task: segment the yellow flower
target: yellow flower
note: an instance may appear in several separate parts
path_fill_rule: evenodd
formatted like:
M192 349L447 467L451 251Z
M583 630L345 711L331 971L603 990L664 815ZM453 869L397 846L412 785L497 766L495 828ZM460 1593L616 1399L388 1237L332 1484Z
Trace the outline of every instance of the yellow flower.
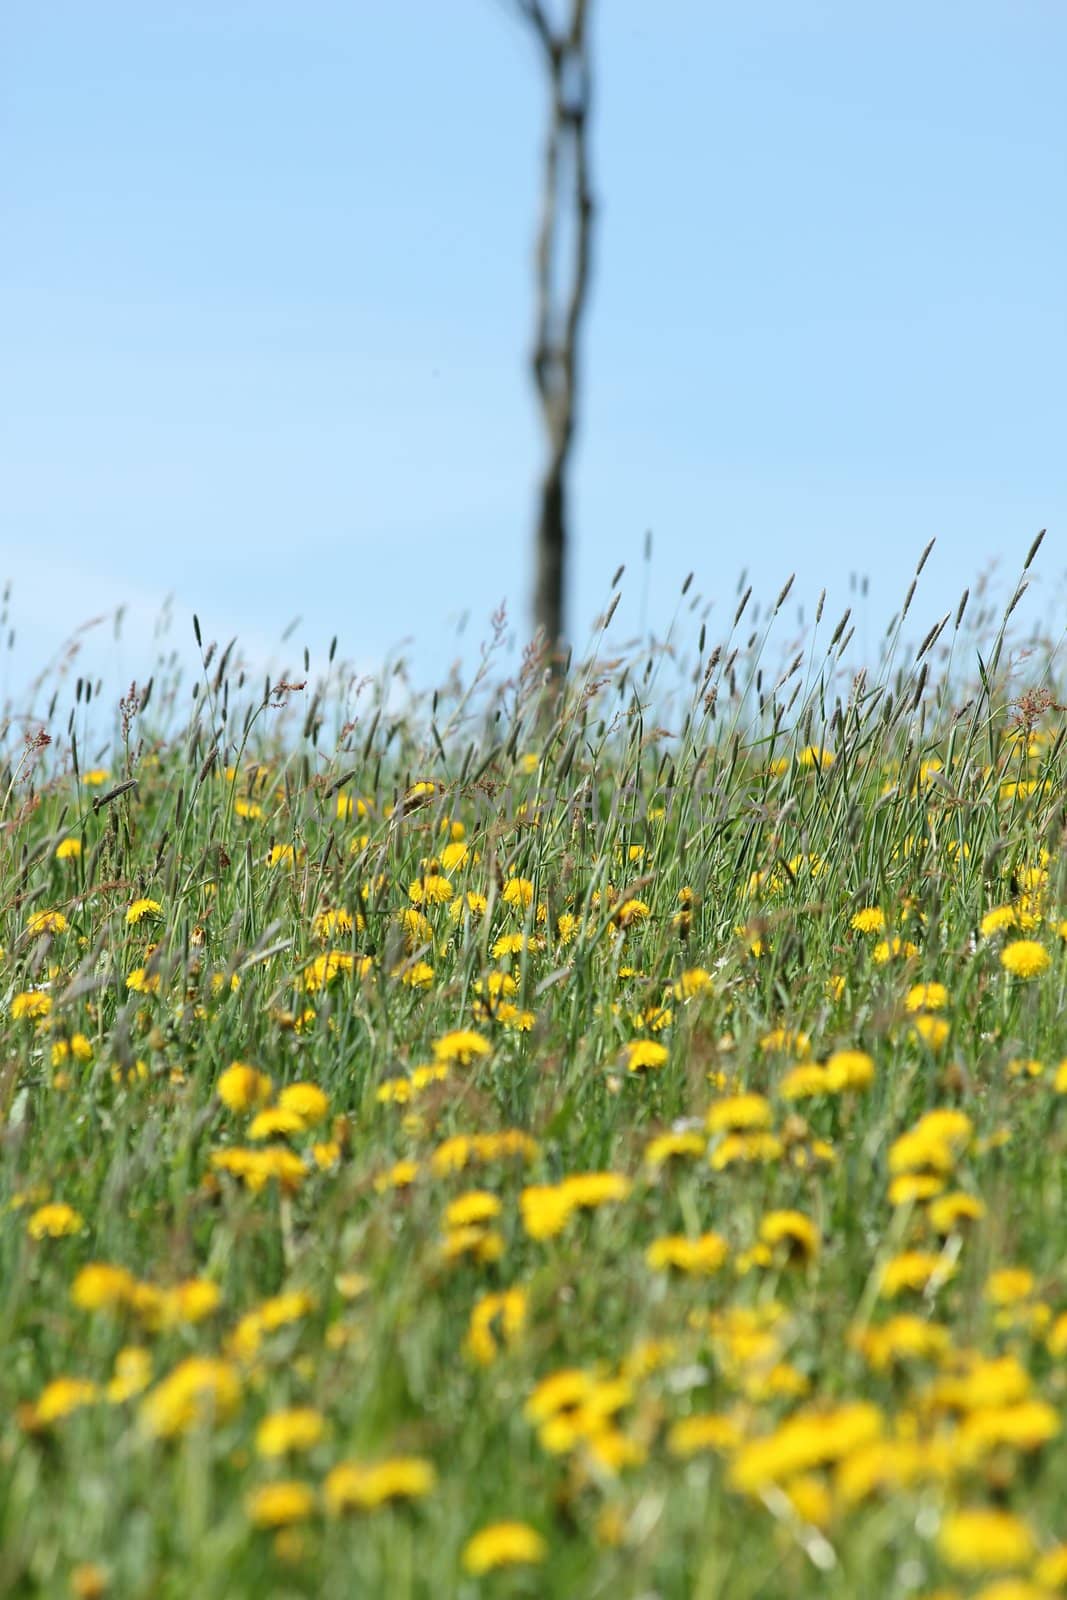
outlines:
M771 1030L760 1039L760 1049L764 1052L792 1052L800 1059L806 1058L810 1053L810 1036L805 1032L780 1026Z
M83 1033L74 1033L70 1039L57 1039L51 1048L51 1064L55 1067L61 1066L72 1059L81 1062L91 1061L93 1054L92 1044Z
M449 907L449 916L453 921L460 922L465 914L469 914L472 918L484 915L488 906L488 901L485 895L477 892L469 891L454 898Z
M784 1100L797 1100L815 1097L829 1092L829 1083L825 1067L814 1063L801 1063L786 1073L779 1085L778 1092Z
M462 1228L487 1222L496 1218L501 1214L502 1206L498 1197L490 1192L482 1190L471 1190L459 1196L448 1205L445 1215L445 1227L450 1228Z
M70 1572L70 1588L75 1600L103 1600L110 1586L110 1577L106 1568L95 1562L85 1562L77 1564Z
M797 1210L775 1210L767 1213L762 1219L759 1232L761 1241L771 1247L786 1246L787 1253L806 1261L813 1260L818 1253L820 1245L819 1233L812 1220Z
M654 1041L648 1040L636 1040L626 1047L626 1063L628 1072L635 1073L646 1070L657 1070L667 1062L669 1053L666 1047Z
M235 1061L220 1076L216 1085L216 1091L225 1106L231 1111L237 1113L246 1112L268 1101L274 1089L270 1077L250 1065Z
M311 1485L298 1481L277 1481L263 1485L249 1493L245 1502L246 1514L255 1526L268 1529L284 1527L312 1517L315 1507L315 1496Z
M393 970L392 976L399 977L404 985L413 988L426 988L432 983L434 976L434 968L428 962L421 960L408 965L401 966Z
M865 907L854 913L850 920L850 926L853 931L866 934L883 932L886 924L884 912L879 907Z
M915 1017L912 1026L912 1033L931 1049L936 1050L943 1048L951 1032L949 1022L942 1017L920 1014Z
M833 1093L845 1089L866 1089L874 1080L874 1062L867 1053L857 1050L843 1050L832 1053L825 1065L828 1087Z
M675 1423L669 1431L666 1442L668 1454L684 1460L708 1450L724 1455L731 1454L743 1443L744 1431L737 1419L725 1414L705 1413L691 1416Z
M125 1268L102 1262L88 1264L79 1270L71 1287L71 1299L79 1308L87 1310L112 1310L131 1304L136 1286L136 1281L131 1273Z
M312 923L312 932L320 938L328 938L334 936L345 936L351 934L356 924L361 928L365 926L363 917L359 915L355 918L345 909L324 909L316 914Z
M807 745L798 752L798 763L803 768L809 769L817 767L825 771L835 762L835 754L828 749L815 745Z
M947 1564L960 1571L977 1572L1024 1566L1032 1560L1035 1552L1035 1542L1029 1527L1020 1519L1009 1512L986 1507L964 1508L948 1514L943 1520L938 1538L938 1551Z
M772 1109L770 1103L764 1096L753 1092L725 1098L713 1104L707 1115L706 1124L709 1132L714 1133L729 1131L745 1131L769 1128L772 1121Z
M607 1171L578 1174L564 1179L561 1187L571 1207L586 1209L594 1209L606 1203L622 1201L629 1195L632 1186L630 1180L622 1174Z
M395 1457L374 1466L351 1460L339 1462L327 1475L323 1488L326 1507L331 1514L339 1515L348 1510L373 1510L392 1500L422 1498L433 1491L436 1481L436 1474L431 1462L419 1457Z
M472 1309L466 1345L469 1355L481 1365L489 1365L498 1355L501 1343L509 1348L519 1339L525 1326L527 1313L527 1295L521 1288L483 1294Z
M730 1486L744 1493L757 1494L770 1486L784 1482L798 1474L842 1459L880 1436L884 1426L881 1412L871 1403L858 1401L843 1404L830 1411L809 1411L796 1413L769 1435L746 1442L734 1456L729 1475Z
M106 1388L106 1397L109 1403L118 1405L143 1392L150 1384L152 1377L152 1360L150 1352L142 1346L126 1346L119 1351L115 1359L113 1375Z
M875 1371L885 1371L899 1361L908 1360L940 1361L950 1350L950 1339L947 1329L913 1314L900 1314L880 1325L872 1326L850 1334L849 1341Z
M61 933L67 931L69 925L67 919L63 913L55 910L45 910L36 913L29 918L26 927L27 934L33 936Z
M126 912L125 920L128 925L135 925L148 916L159 916L162 911L161 903L153 899L145 898L140 898L131 903Z
M930 1204L927 1214L932 1226L937 1233L946 1235L957 1229L960 1223L980 1220L985 1214L985 1206L977 1197L961 1192L954 1192L939 1197Z
M247 1130L247 1137L254 1141L266 1140L279 1135L284 1137L304 1131L304 1119L294 1110L279 1106L267 1108L258 1113L252 1121Z
M987 1301L996 1306L1005 1306L1014 1304L1031 1296L1035 1288L1035 1278L1033 1272L1026 1268L1015 1268L1010 1267L997 1270L990 1274L986 1281L984 1295Z
M783 1154L783 1142L774 1134L765 1130L728 1133L709 1153L709 1164L714 1171L723 1171L736 1163L745 1164L768 1163L778 1160Z
M31 1238L38 1240L45 1238L58 1238L78 1234L84 1226L84 1220L80 1214L68 1204L61 1202L53 1202L42 1206L33 1212L27 1223L27 1231Z
M11 1002L10 1013L13 1020L38 1019L48 1015L52 1011L53 1002L50 995L39 990L16 993Z
M61 860L76 859L80 857L83 851L82 841L78 838L72 836L64 839L57 846L55 852L56 859Z
M524 1229L529 1237L537 1240L555 1237L563 1230L573 1211L572 1204L560 1186L529 1186L522 1191L520 1198L520 1207Z
M503 1521L485 1526L468 1541L463 1550L462 1560L465 1571L474 1576L481 1576L500 1567L542 1564L547 1554L547 1546L542 1536L529 1524L513 1521Z
M719 1270L729 1253L726 1241L717 1233L709 1232L694 1239L679 1235L665 1236L652 1241L646 1252L646 1261L651 1270L664 1270L672 1268L691 1274L709 1274Z
M894 1297L905 1290L924 1292L954 1276L956 1268L952 1261L940 1255L919 1251L911 1251L900 1254L888 1262L883 1270L879 1293L889 1297Z
M902 1206L932 1199L941 1194L945 1184L945 1179L937 1174L925 1172L904 1172L895 1177L890 1184L888 1198L892 1206Z
M491 1047L488 1041L475 1031L467 1029L458 1029L447 1033L433 1043L432 1052L436 1061L467 1066L477 1058L484 1057L491 1053Z
M1051 967L1051 958L1047 950L1035 940L1022 939L1013 941L1004 947L1000 956L1000 963L1010 975L1022 980L1029 980L1041 975Z
M300 1120L303 1126L315 1126L324 1120L329 1110L329 1099L322 1089L310 1082L298 1082L284 1087L279 1094L277 1103L280 1110L295 1114Z
M424 876L412 882L408 889L408 896L414 906L419 907L446 904L454 896L454 886L448 878L439 873L427 872Z
M240 1378L231 1364L218 1358L191 1356L179 1363L142 1403L140 1415L142 1427L153 1436L169 1438L186 1431L203 1420L216 1421L224 1419L237 1408L241 1392Z
M321 1413L310 1406L272 1411L259 1424L255 1437L255 1447L258 1454L267 1458L276 1458L292 1452L309 1450L319 1443L325 1433L325 1422Z
M902 956L907 960L918 955L918 947L911 941L903 940L898 936L894 936L890 939L881 941L874 946L872 953L874 961L878 964L885 964L895 957Z
M531 880L521 877L511 877L504 883L502 891L502 898L505 904L524 910L528 909L532 903L534 894L534 886Z
M645 1150L645 1164L651 1169L656 1170L669 1160L676 1157L689 1156L698 1157L705 1154L707 1142L705 1134L694 1131L684 1131L676 1133L669 1133L657 1136L650 1141Z
M937 982L925 982L914 985L909 989L905 999L905 1007L909 1012L924 1011L935 1011L943 1009L947 1006L949 996L946 986Z
M87 787L101 787L108 781L110 774L109 769L93 768L83 773L81 782Z
M95 1403L99 1396L97 1386L89 1380L72 1377L62 1377L52 1381L42 1391L32 1409L32 1425L36 1427L47 1427L87 1405Z

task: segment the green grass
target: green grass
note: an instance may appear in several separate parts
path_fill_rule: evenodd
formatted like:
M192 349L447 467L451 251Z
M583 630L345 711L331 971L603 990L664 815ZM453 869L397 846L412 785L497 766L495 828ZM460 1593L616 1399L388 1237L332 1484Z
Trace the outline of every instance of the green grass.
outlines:
M175 682L126 698L104 776L89 767L86 697L13 755L3 778L0 1142L0 1592L33 1595L689 1597L981 1595L998 1575L989 1518L969 1532L960 1509L1010 1513L1005 1571L1057 1593L1048 1553L1067 1532L1063 1514L1067 1071L1064 744L1051 652L1013 655L1009 619L951 614L936 638L906 646L904 614L893 621L878 669L851 677L848 627L819 626L777 669L766 641L785 596L757 623L743 603L730 634L670 684L668 655L582 664L545 686L534 664L497 689L492 656L472 687L396 713L374 688L355 699L344 674L255 698L210 650L185 727ZM329 1100L323 1120L250 1133L259 1106L234 1109L234 1061L269 1077L271 1107L291 1084L315 1084ZM372 1467L402 1457L428 1464L413 1492L341 1510L330 1499L341 1461ZM522 1521L541 1537L541 1559L477 1576L468 1541L498 1521ZM720 1236L725 1259L704 1275L649 1263L654 1240ZM538 1418L527 1405L541 1381L571 1368L583 1372L585 1405ZM277 1458L262 1453L261 1422L289 1407L312 1413L303 1443ZM296 1482L284 1526L257 1527L255 1494L273 1482ZM567 1181L592 1172L624 1177L614 1198L583 1206ZM1047 955L1034 978L1013 977L1000 954L1023 937ZM790 1246L760 1236L770 1213L799 1212L812 1226ZM190 1358L210 1358L216 1387L173 1396ZM947 1133L897 1145L926 1112L961 1112ZM445 1209L471 1190L492 1196L459 1236ZM517 1320L509 1340L478 1304L509 1290ZM888 1295L885 1269L915 1251L916 1287ZM869 1056L870 1082L849 1087L834 1054ZM939 1224L939 1199L969 1195L979 1216ZM475 1031L485 1052L447 1061L449 1034ZM662 1065L627 1070L636 1040L665 1046ZM677 1425L705 1414L718 1419L691 1454ZM919 983L944 984L944 1006L908 1009ZM680 1152L652 1167L648 1147L673 1130ZM797 1063L825 1068L795 1099ZM943 1019L942 1039L915 1030L922 1014Z

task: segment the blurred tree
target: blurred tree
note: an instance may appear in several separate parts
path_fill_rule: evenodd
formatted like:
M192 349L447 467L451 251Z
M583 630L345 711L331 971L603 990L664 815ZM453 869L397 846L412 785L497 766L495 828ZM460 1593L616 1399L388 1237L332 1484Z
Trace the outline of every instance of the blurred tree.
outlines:
M569 461L574 438L579 382L579 338L588 294L594 211L589 175L588 140L592 84L588 28L589 0L567 0L569 15L557 26L542 0L506 0L532 33L545 71L548 94L548 122L543 161L541 203L535 250L535 327L531 367L547 442L547 456L539 483L535 538L534 623L543 634L546 651L558 666L563 654L565 578L569 536L567 486Z

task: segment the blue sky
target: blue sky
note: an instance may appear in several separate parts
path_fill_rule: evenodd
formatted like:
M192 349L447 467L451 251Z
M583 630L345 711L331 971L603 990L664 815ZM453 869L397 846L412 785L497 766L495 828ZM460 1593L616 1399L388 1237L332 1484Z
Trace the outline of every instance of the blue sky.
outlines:
M99 659L122 681L147 674L155 619L168 593L182 641L196 609L209 637L239 633L255 660L269 656L290 618L317 656L337 632L342 653L371 666L407 637L417 676L427 680L488 633L488 616L505 600L517 650L527 636L533 482L542 447L525 368L531 317L530 265L544 108L537 59L504 0L293 0L16 3L0 14L0 575L14 579L12 687L86 617L128 603L124 644L100 629ZM598 0L594 174L601 209L574 486L573 635L582 640L620 561L629 564L616 635L666 629L687 571L718 617L731 611L741 567L769 600L792 569L808 608L823 585L847 603L851 572L869 575L872 638L899 603L922 545L938 536L921 592L923 622L946 609L990 558L1013 574L1039 526L1050 528L1040 563L1048 602L1064 569L1067 330L1064 301L1067 12L1059 0L877 5L770 0L753 5ZM649 528L655 551L646 579L639 557Z

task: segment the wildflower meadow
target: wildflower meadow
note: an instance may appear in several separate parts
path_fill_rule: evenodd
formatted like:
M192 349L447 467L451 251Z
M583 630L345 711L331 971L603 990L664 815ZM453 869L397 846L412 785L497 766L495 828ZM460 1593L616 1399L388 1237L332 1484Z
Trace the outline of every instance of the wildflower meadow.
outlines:
M768 642L790 604L730 597L719 638L680 601L677 636L655 649L609 656L604 630L557 676L530 653L509 676L490 650L470 683L400 702L390 681L356 683L337 659L265 684L199 635L200 677L157 675L114 701L70 671L7 728L2 786L0 969L0 1593L52 1597L453 1596L1041 1600L1067 1593L1067 1017L1066 748L1055 645L1013 637L1016 592L997 612L978 594L923 632L912 587L872 663L858 662L851 621L818 614L779 657Z

